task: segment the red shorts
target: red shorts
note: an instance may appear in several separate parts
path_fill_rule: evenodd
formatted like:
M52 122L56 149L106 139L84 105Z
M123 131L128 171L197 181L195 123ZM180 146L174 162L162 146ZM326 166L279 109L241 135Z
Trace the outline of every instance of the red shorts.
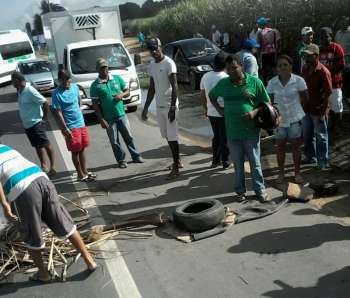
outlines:
M72 137L72 139L68 140L66 138L66 141L67 149L72 152L79 152L89 146L90 142L86 127L83 127L79 128L75 128L71 129Z

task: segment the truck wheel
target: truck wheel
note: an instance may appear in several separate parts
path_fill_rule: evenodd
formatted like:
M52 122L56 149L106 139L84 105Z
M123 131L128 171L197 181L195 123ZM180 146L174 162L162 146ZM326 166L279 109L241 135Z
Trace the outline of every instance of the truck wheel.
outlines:
M132 107L128 107L127 110L129 112L136 112L137 110L137 106L130 106Z
M217 200L211 199L199 199L197 200L193 200L182 205L176 208L173 214L174 221L176 225L180 228L184 229L191 232L200 232L208 230L213 228L220 224L220 222L224 219L225 215L225 210L223 204Z

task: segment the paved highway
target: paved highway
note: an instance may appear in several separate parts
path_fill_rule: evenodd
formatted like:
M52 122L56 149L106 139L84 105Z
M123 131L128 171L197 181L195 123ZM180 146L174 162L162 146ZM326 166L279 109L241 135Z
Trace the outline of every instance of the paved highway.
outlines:
M88 275L81 260L73 266L65 283L56 282L45 285L29 282L27 275L17 274L9 281L0 284L0 296L5 297L123 297L127 298L140 297L159 298L214 297L251 298L258 297L285 298L308 298L313 297L336 298L349 297L350 287L350 230L316 211L306 204L290 204L272 216L234 226L219 236L188 244L177 241L158 231L149 230L154 236L146 239L136 239L125 236L104 243L101 248L110 252L98 261L101 265L97 272ZM233 202L232 183L232 169L209 169L210 157L207 149L200 147L188 137L181 140L181 152L185 166L180 177L174 181L167 181L165 168L171 163L167 146L155 125L142 122L138 113L128 114L137 145L146 161L143 165L130 163L127 169L117 169L107 137L92 115L85 115L92 143L87 153L89 167L98 174L98 181L88 184L74 183L71 176L74 171L62 137L51 117L49 136L57 153L59 173L53 180L61 194L81 202L89 211L94 225L128 217L144 212L163 211L170 214L175 207L186 200L205 197L217 198L232 209L243 207ZM14 89L8 86L0 88L0 129L5 133L1 141L15 148L32 161L37 162L34 152L25 136L19 119ZM271 190L271 194L277 196L277 192Z

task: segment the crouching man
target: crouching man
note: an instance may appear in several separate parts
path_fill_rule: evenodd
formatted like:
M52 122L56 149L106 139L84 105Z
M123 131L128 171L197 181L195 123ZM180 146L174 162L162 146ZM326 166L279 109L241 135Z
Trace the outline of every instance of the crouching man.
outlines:
M93 258L88 251L71 217L68 212L60 202L55 188L44 172L38 166L24 158L20 153L8 146L0 144L0 202L6 216L9 220L18 220L21 234L24 242L34 263L38 267L39 271L29 278L35 281L47 282L51 280L51 276L43 262L41 250L44 248L45 244L42 236L41 221L44 221L49 228L59 237L68 238L76 249L80 252L89 270L94 271L97 265Z

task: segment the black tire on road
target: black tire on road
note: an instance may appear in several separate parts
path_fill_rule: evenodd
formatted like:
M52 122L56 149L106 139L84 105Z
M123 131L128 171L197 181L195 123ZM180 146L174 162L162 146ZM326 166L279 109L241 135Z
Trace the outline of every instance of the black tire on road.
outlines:
M211 199L200 199L196 200L193 200L182 205L176 208L173 214L175 225L181 228L191 232L200 232L208 230L213 228L217 226L224 219L225 215L225 210L223 204L217 200Z

